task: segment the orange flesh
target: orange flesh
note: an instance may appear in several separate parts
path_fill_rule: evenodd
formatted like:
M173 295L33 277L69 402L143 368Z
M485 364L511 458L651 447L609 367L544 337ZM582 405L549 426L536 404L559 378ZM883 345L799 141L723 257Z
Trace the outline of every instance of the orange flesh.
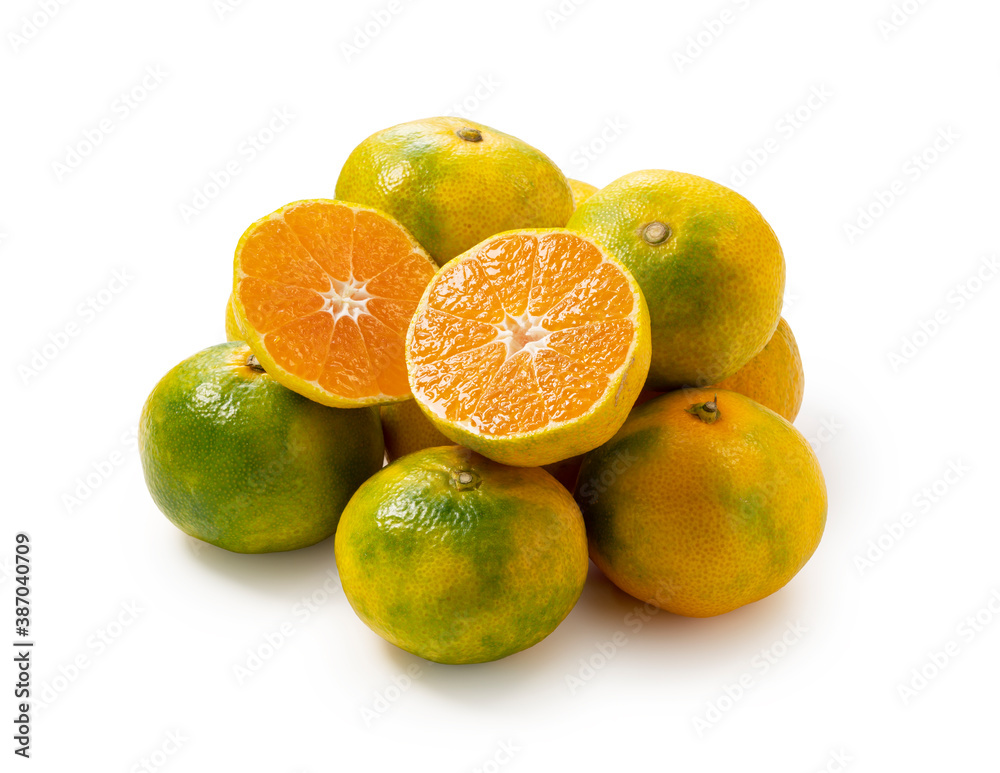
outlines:
M257 224L244 240L238 258L238 276L235 290L251 326L261 335L264 348L282 369L324 390L349 399L408 394L404 339L418 300L436 270L428 257L420 252L398 224L376 213L331 201L295 203Z
M622 367L636 333L634 293L621 269L604 257L592 243L571 233L537 235L519 234L501 236L484 244L476 253L444 268L433 281L427 305L414 322L411 346L414 392L441 417L489 435L503 435L534 430L555 422L569 421L583 415L607 392L612 375Z

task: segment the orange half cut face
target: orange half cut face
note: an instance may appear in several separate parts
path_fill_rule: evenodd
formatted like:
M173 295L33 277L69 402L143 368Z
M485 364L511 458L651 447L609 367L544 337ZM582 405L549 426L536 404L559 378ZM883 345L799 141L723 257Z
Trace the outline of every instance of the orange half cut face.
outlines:
M410 385L417 402L444 435L498 461L522 465L551 463L589 450L608 439L625 419L648 371L649 347L648 315L642 295L631 274L591 240L569 231L551 229L510 232L492 238L446 265L427 287L408 332L407 349Z
M234 262L233 311L245 338L262 365L279 383L317 402L338 407L356 407L406 399L410 395L405 366L405 334L422 292L436 271L436 264L401 224L388 215L367 207L330 200L309 200L292 203L250 225L238 244Z

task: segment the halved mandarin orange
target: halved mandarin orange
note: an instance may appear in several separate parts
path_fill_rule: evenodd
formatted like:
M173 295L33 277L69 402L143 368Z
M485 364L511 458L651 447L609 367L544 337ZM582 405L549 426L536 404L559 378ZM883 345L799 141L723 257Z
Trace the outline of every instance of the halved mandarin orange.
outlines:
M251 224L238 243L234 264L233 312L243 336L266 371L281 384L319 403L339 407L355 407L403 400L410 396L406 373L404 340L407 328L422 293L437 269L436 264L401 224L388 215L371 208L338 201L317 199L294 202Z
M443 435L494 460L516 466L543 466L587 452L608 440L624 422L646 378L650 359L649 315L641 291L630 273L591 239L562 229L534 229L500 233L446 264L428 285L409 327L406 349L410 385L416 402Z

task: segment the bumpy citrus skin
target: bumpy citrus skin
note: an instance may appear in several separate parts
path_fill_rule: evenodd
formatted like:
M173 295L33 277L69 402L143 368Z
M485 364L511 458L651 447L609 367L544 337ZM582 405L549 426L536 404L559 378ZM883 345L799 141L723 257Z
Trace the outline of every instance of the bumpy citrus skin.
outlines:
M413 399L399 403L384 405L380 407L387 459L391 462L403 456L428 448L453 445L453 441L441 434L424 414ZM544 465L544 469L569 490L573 490L583 457L580 455L555 463Z
M375 207L392 215L405 226L440 265L495 234L505 230L564 226L573 212L573 195L564 175L547 156L521 140L481 124L459 118L443 117L409 122L379 132L365 140L351 153L341 172L336 188L336 198Z
M585 182L569 178L567 180L573 195L574 208L578 208L581 204L589 198L599 190L597 187Z
M291 550L314 544L334 534L342 509L359 485L381 467L384 450L377 410L371 408L338 409L321 406L281 386L267 374L247 364L252 351L243 343L232 342L211 347L180 363L160 380L143 407L139 428L140 453L147 486L157 506L182 532L236 553L258 553Z
M621 590L673 613L695 617L715 616L761 599L782 588L799 571L817 548L826 522L827 494L819 464L807 441L786 420L743 395L727 391L680 390L657 398L636 409L614 439L585 457L575 493L585 518L592 560ZM716 399L720 417L708 424L686 409Z
M709 389L723 389L740 393L774 411L790 422L794 422L800 409L804 395L804 371L797 343L787 322L782 318L775 333L764 349L732 376ZM637 399L634 409L664 393L644 389Z
M501 466L465 448L455 446L418 451L387 466L360 487L345 510L335 540L336 558L345 595L363 622L388 641L425 659L448 664L475 663L499 659L534 645L550 634L573 608L583 588L588 568L586 538L579 510L569 493L543 470Z
M227 341L242 341L244 336L236 320L233 309L233 299L231 293L227 301L225 315L225 330Z
M778 239L758 210L743 196L717 183L692 175L669 171L651 170L628 174L602 189L578 207L567 227L595 238L632 272L646 297L652 324L652 358L647 387L661 392L684 386L705 386L727 379L762 349L776 329L781 310L786 268ZM668 227L666 238L652 244L643 236L655 222Z
M718 388L738 392L751 398L793 423L801 407L804 395L804 372L801 358L795 338L787 322L782 318L775 333L764 349L734 375L718 384Z
M423 413L414 400L410 399L402 402L383 405L380 408L387 460L391 462L405 455L428 448L453 445L452 441L440 433Z

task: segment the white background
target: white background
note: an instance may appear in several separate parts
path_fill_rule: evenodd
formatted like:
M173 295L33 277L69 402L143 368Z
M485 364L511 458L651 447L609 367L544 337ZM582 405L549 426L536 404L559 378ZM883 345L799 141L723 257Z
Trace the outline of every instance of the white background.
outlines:
M995 770L1000 630L1000 604L996 491L997 277L981 262L998 251L998 5L987 0L909 1L893 28L891 0L558 3L401 0L367 44L357 30L390 3L245 2L222 14L222 3L53 2L54 16L41 0L7 0L0 15L2 88L0 250L4 289L4 395L3 640L13 640L13 539L19 529L31 534L36 707L30 769L127 771L147 768L183 771L496 770L816 771ZM485 666L430 665L383 642L355 617L335 580L332 541L288 555L242 556L199 545L160 516L144 487L133 434L143 399L162 374L182 359L223 339L223 316L236 240L251 221L294 199L332 196L341 162L370 133L402 121L457 111L525 139L549 154L569 175L600 185L641 167L690 171L736 187L760 208L781 238L788 264L787 316L802 348L808 389L797 427L817 445L831 495L827 533L813 560L784 591L714 620L630 616L637 604L593 572L578 606L554 634L531 650ZM251 159L245 142L266 128L275 110L293 116ZM234 670L283 631L285 640L241 682ZM12 754L13 690L3 687L4 771ZM97 466L106 474L78 505L67 499ZM906 698L898 690L924 667L932 678ZM69 154L103 123L102 140L89 154ZM215 189L211 177L234 159L240 172ZM928 657L950 645L951 656L939 674ZM881 534L886 554L859 565ZM200 191L211 195L202 211L184 216ZM14 666L5 655L3 685L13 684ZM135 89L142 100L129 107L120 96Z

